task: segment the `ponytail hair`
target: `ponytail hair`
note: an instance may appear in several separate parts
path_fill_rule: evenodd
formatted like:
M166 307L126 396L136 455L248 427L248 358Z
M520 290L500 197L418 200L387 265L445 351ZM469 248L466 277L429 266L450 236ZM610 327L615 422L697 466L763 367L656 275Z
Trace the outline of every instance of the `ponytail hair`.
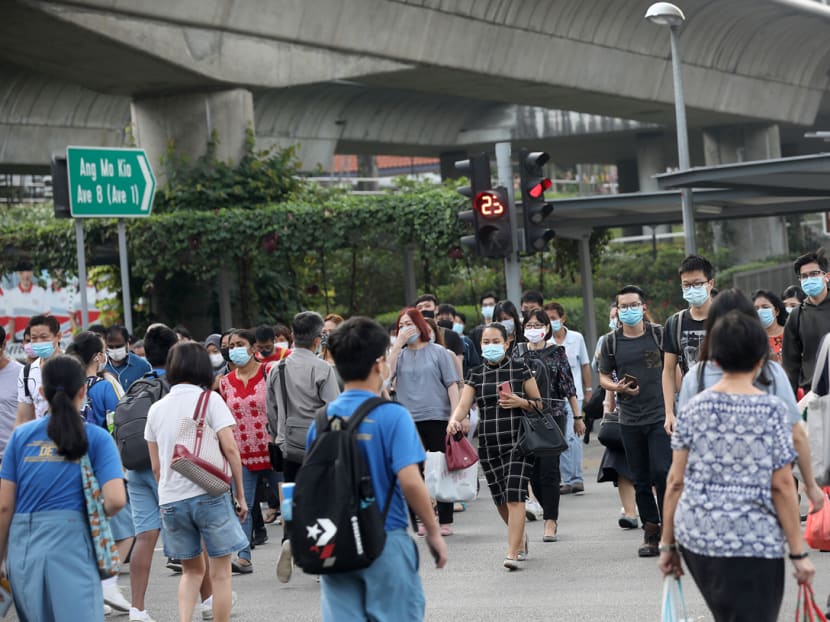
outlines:
M49 404L50 418L47 427L47 434L57 447L57 454L63 456L68 460L77 460L87 452L88 444L84 423L73 402L85 385L85 370L74 356L59 355L46 361L41 369L42 389Z

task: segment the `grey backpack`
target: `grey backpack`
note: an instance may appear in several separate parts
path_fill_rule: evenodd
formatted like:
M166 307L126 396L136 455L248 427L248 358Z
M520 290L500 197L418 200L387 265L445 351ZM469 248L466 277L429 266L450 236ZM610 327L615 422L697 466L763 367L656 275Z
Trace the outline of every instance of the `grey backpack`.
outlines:
M151 468L149 453L144 434L148 413L151 405L158 401L169 392L170 386L166 376L159 376L157 372L150 372L142 378L134 382L115 408L114 417L114 436L121 458L124 467L131 470L146 470Z

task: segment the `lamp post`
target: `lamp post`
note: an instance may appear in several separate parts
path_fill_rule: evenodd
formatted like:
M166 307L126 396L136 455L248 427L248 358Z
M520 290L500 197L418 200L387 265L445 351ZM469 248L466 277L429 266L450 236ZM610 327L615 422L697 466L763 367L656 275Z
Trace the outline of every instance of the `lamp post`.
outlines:
M674 97L678 151L679 170L684 171L690 169L690 162L686 114L681 73L681 60L679 44L679 29L685 21L685 16L681 9L675 5L668 2L656 2L649 7L644 17L652 23L670 28L671 55L673 75ZM681 197L682 219L684 233L685 251L687 255L696 253L695 227L692 192L691 188L681 188Z

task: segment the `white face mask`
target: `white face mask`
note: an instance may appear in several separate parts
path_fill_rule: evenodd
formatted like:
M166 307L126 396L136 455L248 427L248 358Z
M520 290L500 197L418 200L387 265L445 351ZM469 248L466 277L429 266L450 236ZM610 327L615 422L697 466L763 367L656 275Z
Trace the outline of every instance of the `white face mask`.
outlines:
M112 361L117 362L121 362L127 358L127 350L126 346L118 348L107 348L107 355Z
M98 374L102 373L106 367L107 359L106 361L106 356L102 356L103 360L98 362L97 371Z
M536 344L543 340L546 332L545 328L528 328L524 330L524 335L530 343Z
M214 353L209 355L211 363L214 369L217 369L223 366L225 362L224 358L221 353Z

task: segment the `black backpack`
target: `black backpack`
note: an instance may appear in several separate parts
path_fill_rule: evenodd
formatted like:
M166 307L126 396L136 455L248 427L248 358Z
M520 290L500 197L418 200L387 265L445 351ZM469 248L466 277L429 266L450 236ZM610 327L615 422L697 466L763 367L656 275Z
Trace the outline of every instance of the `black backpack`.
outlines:
M367 399L349 418L334 417L329 419L324 407L316 416L317 437L296 477L292 506L291 547L295 563L308 574L335 574L366 568L382 553L386 539L385 524L396 480L393 475L383 512L379 510L370 473L362 450L358 445L356 433L359 425L372 410L388 400L377 397Z
M144 436L147 417L151 405L158 401L169 392L170 386L166 376L159 376L156 372L150 371L142 378L134 382L116 406L114 414L114 428L113 433L121 458L124 467L131 470L145 470L151 468L149 453Z

